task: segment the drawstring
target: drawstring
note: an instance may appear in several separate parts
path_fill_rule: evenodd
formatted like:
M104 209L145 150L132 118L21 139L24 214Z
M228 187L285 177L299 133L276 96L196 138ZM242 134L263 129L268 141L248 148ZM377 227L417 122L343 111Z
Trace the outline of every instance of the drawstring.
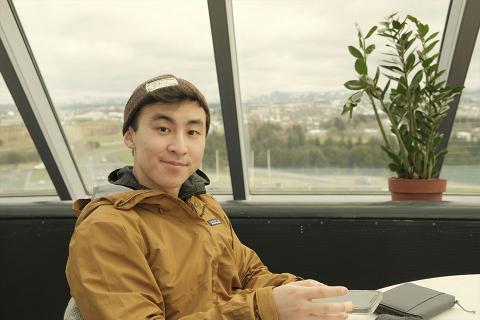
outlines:
M463 311L474 314L477 312L474 310L468 310L463 307L459 302L458 300L455 300L455 304L457 304Z

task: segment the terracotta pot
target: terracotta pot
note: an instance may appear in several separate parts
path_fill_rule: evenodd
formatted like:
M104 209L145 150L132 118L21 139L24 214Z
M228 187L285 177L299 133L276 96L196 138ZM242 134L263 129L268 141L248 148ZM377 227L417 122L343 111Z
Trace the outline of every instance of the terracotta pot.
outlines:
M443 192L445 192L447 180L443 179L404 179L391 177L393 178L389 178L389 189L392 195L392 201L414 200L441 201Z

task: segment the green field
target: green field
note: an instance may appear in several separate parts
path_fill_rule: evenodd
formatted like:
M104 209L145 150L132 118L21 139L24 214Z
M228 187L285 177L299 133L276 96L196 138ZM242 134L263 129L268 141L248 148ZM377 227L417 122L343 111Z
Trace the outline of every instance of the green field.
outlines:
M365 161L366 157L378 152L377 140L371 137L347 137L336 134L326 137L310 139L294 131L279 134L279 127L256 127L250 146L255 148L255 169L249 169L249 182L252 193L293 193L297 194L340 193L386 193L386 178L392 174L383 169L385 165L378 158L368 159L376 165L372 167L353 166L341 168L334 165L340 160L347 161L343 157L350 156L350 162ZM124 146L118 121L96 121L94 122L79 122L74 125L65 125L64 130L76 162L87 188L91 190L93 186L106 183L106 177L111 170L133 162L130 150ZM0 190L2 194L21 192L37 192L54 191L53 186L25 127L19 126L0 126L0 169L1 181ZM207 141L207 149L204 160L204 170L213 182L209 188L212 192L231 193L230 178L224 137L219 135L210 135ZM448 193L480 193L480 179L473 179L469 176L478 176L480 161L479 155L475 159L477 144L465 145L466 150L472 150L471 162L478 167L466 167L459 173L453 170L448 185ZM317 168L308 156L323 156L325 165ZM271 148L271 169L267 168L267 149ZM218 150L220 168L216 168L215 150ZM466 159L465 154L457 151L459 159ZM461 163L446 161L452 168ZM321 153L326 150L336 150L338 154L332 155L332 151ZM263 132L261 136L254 136L259 131ZM271 141L264 138L271 135ZM362 158L352 158L352 154ZM455 147L451 153L456 154ZM476 171L469 174L469 170Z

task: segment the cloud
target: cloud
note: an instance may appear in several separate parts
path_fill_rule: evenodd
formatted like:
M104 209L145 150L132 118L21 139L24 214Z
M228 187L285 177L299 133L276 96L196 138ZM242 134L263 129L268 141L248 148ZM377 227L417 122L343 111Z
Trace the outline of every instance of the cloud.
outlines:
M127 97L138 84L150 77L164 73L172 73L197 82L199 88L214 99L218 100L218 91L208 13L206 2L199 1L23 1L15 1L16 8L48 88L55 103L94 96L97 91L100 98L110 95Z
M172 73L195 82L211 101L219 100L218 88L207 5L207 1L14 1L18 13L43 75L54 101L64 102L76 99L111 96L127 97L136 85L149 77L162 73ZM393 1L337 0L333 3L321 0L295 1L261 1L233 0L235 32L242 97L256 96L276 91L319 91L342 90L342 84L353 76L353 60L347 52L347 46L356 42L354 22L358 21L365 30L392 12L398 11L402 14L413 12L420 19L429 23L433 29L443 31L448 8L448 0L433 0L423 1L413 0Z
M287 91L319 91L342 90L343 84L353 76L353 58L348 54L347 46L352 44L356 45L357 41L354 23L358 22L365 31L391 13L398 11L402 14L409 13L413 7L418 18L430 22L431 28L443 31L449 1L384 1L380 2L356 0L340 0L331 5L326 5L326 1L234 1L234 14L242 96L247 97L278 90Z

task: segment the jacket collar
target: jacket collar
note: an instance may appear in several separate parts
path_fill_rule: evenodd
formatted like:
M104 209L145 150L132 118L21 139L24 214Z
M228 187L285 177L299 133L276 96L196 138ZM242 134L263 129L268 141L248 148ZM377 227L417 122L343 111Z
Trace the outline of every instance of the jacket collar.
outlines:
M208 177L202 171L198 169L182 185L179 192L179 198L185 201L188 197L201 194L205 194L206 192L205 186L209 185L210 181ZM136 178L133 174L133 166L127 166L115 170L109 174L108 179L109 183L116 185L123 186L135 190L143 190L148 188L142 185L138 182Z
M145 189L139 190L134 190L121 187L127 190L118 190L108 194L102 195L95 199L80 199L75 201L72 206L75 215L78 217L77 224L81 223L83 221L97 208L104 205L111 205L118 210L129 210L140 203L147 204L158 205L164 201L164 199L170 199L171 202L179 201L178 198L169 195L162 191Z

